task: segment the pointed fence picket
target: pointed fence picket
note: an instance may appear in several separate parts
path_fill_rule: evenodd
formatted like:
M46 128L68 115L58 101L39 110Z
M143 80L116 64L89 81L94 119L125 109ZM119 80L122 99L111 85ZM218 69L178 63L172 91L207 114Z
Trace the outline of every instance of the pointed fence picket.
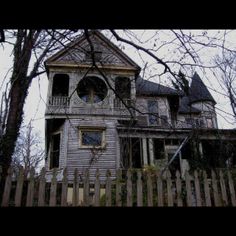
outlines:
M170 207L175 206L208 206L206 207L215 206L236 206L235 186L236 182L232 170L218 170L212 171L207 175L206 171L198 171L196 170L192 173L186 172L185 176L181 177L180 172L177 170L174 177L168 169L163 176L159 172L136 170L128 170L122 174L121 168L115 172L116 179L109 169L105 174L98 169L93 173L87 169L83 173L76 169L74 171L74 175L69 178L68 169L64 169L62 179L58 174L58 169L53 169L50 173L51 178L46 177L46 171L44 167L39 175L35 174L34 169L31 169L28 178L24 174L24 170L22 167L16 176L13 176L13 170L9 168L6 178L3 179L4 183L4 188L1 197L2 201L0 206L28 206L105 206L136 206L140 207L145 206L166 206Z

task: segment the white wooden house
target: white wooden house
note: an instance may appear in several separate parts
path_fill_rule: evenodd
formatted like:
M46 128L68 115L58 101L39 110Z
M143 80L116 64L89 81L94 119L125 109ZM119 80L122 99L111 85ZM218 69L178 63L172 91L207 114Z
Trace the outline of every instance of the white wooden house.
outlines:
M45 64L49 81L46 113L45 111L46 127L46 149L47 153L46 168L49 172L53 167L61 170L66 166L71 177L76 167L82 174L88 167L92 176L96 169L100 170L101 176L105 176L106 169L110 169L113 177L117 168L139 168L149 165L164 166L173 155L185 137L189 135L193 129L200 128L203 140L198 146L199 152L204 153L204 139L210 139L206 136L211 132L211 139L214 139L217 128L217 119L215 109L215 101L197 74L193 76L188 96L177 90L140 78L140 67L102 34L98 31L91 31L89 35L94 49L91 52L91 46L86 37L82 36L48 59ZM183 171L188 167L187 156L190 151L186 147L179 155L173 165ZM92 66L95 60L97 66ZM210 131L206 134L205 130Z

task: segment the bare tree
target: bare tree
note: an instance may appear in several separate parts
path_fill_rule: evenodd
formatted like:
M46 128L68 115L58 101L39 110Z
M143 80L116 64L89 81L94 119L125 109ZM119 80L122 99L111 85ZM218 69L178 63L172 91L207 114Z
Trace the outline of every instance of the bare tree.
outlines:
M43 161L45 157L45 152L43 148L42 147L43 142L40 136L40 133L35 131L30 121L30 123L29 124L21 129L20 134L17 140L15 148L15 151L12 157L12 166L14 170L17 173L22 166L24 169L24 175L26 176L28 175L31 168L33 167L36 171L40 169L40 168L43 164Z
M1 117L0 156L0 164L2 167L3 173L3 177L6 176L7 170L11 163L12 155L14 151L15 145L23 119L23 109L30 85L33 79L43 73L45 73L45 70L42 64L45 58L56 50L62 48L63 44L69 42L72 35L76 32L69 30L48 30L20 29L18 30L2 31L1 40L5 43L13 44L13 62L10 79L6 84L6 87L2 95L1 108Z
M222 90L224 90L228 97L235 119L236 121L236 53L234 52L228 52L222 51L222 55L217 55L214 60L218 67L219 73L220 74L219 78L219 82L221 86Z

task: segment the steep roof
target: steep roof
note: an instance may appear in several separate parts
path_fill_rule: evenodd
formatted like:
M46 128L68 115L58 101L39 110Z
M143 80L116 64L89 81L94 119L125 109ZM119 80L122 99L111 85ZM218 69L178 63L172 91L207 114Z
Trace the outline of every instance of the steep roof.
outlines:
M190 104L195 102L204 101L210 101L216 104L215 100L214 99L203 82L202 81L198 74L195 72L194 76L193 76L191 85L189 91L189 100Z
M192 107L191 106L189 103L189 97L185 96L181 98L179 110L178 112L183 114L188 113L200 113L201 111L196 108Z
M182 92L159 84L157 83L146 80L145 80L139 76L138 77L136 81L136 94L138 95L155 96L173 95L180 96L182 95Z
M95 52L96 51L102 52L100 61L104 68L105 66L130 69L137 71L137 75L141 68L130 58L120 49L108 39L100 32L96 30L90 30L89 33L90 40L93 44ZM90 45L85 35L79 37L72 42L66 45L66 47L55 54L49 58L45 62L45 66L47 67L51 65L56 66L66 65L75 66L83 65L86 66L92 62L87 60L86 59L86 52L90 51Z

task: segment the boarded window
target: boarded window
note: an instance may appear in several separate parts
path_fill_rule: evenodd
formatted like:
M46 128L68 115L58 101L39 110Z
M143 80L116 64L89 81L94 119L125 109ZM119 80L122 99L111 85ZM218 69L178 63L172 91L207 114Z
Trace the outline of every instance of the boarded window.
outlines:
M52 145L50 159L50 169L54 168L58 168L59 166L60 149L60 133L58 134L56 134L52 136L52 143L51 143Z

